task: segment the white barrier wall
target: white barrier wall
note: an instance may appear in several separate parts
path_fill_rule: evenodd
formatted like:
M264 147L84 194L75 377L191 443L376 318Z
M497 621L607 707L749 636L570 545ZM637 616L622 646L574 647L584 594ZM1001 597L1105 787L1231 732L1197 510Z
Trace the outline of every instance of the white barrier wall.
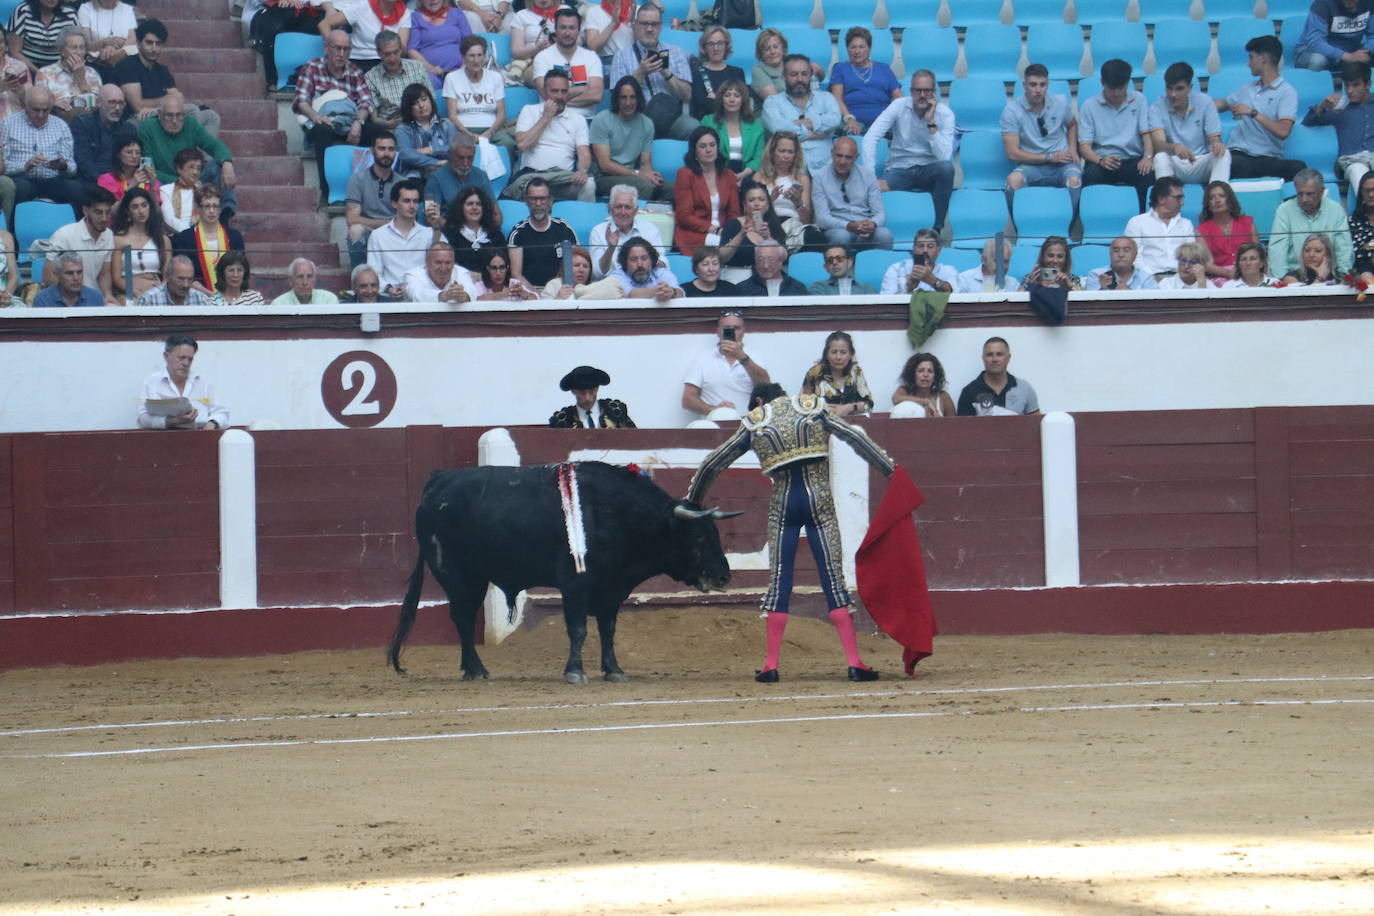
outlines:
M419 424L466 426L542 424L571 398L557 388L562 374L583 362L604 368L614 380L601 394L623 400L641 427L681 427L694 417L679 407L683 371L698 352L713 345L713 325L704 320L701 334L470 338L423 336L403 338L340 334L337 338L217 340L212 332L202 332L195 370L211 379L235 426L270 420L285 428L337 428L342 424L326 405L323 388L335 389L335 412L351 409L349 425L395 427ZM993 333L1007 338L1013 351L1010 372L1034 384L1043 410L1086 411L1374 404L1374 379L1366 369L1368 321L1352 320L1243 321L1173 324L941 329L925 344L945 365L952 397L981 370L980 345ZM0 340L0 432L123 429L136 427L137 398L145 375L162 367L160 336L152 333L94 342ZM819 356L825 334L808 332L748 332L745 348L789 391L796 390L805 371ZM887 410L899 371L912 352L904 331L854 332L859 359L882 413ZM394 374L394 406L386 407L387 369ZM350 356L360 352L378 366Z

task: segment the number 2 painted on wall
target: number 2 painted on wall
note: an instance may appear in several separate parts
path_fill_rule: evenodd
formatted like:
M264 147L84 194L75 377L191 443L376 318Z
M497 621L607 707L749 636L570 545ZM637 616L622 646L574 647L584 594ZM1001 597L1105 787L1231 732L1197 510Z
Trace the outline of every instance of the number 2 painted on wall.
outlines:
M377 379L377 372L371 363L360 360L354 360L343 367L340 377L341 387L346 391L355 389L351 382L359 380L355 394L351 401L340 410L341 415L348 416L378 414L381 410L381 404L371 398Z
M384 422L396 405L398 389L395 373L382 357L367 351L349 351L335 358L325 369L321 378L321 396L324 407L337 422L346 427L355 428L372 427Z

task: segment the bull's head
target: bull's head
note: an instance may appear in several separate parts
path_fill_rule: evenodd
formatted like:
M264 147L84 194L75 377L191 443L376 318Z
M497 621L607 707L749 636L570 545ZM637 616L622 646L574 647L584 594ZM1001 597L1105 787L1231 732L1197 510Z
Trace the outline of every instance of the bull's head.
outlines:
M718 508L702 509L680 502L673 507L674 521L673 530L677 533L668 571L671 576L702 591L723 590L732 577L715 524L716 520L739 516L742 512L724 512Z

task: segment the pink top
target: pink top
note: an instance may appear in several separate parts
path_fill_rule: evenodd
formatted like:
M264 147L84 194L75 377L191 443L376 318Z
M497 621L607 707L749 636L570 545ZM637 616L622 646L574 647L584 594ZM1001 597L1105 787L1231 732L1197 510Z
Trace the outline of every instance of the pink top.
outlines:
M1228 267L1235 264L1239 247L1243 244L1254 240L1254 220L1247 214L1233 219L1230 234L1225 233L1212 218L1202 222L1196 229L1197 235L1208 247L1217 266Z
M114 195L117 201L121 199L128 190L133 186L111 172L107 172L98 177L97 182L99 186L108 190ZM157 200L158 190L155 186L146 184L142 186Z

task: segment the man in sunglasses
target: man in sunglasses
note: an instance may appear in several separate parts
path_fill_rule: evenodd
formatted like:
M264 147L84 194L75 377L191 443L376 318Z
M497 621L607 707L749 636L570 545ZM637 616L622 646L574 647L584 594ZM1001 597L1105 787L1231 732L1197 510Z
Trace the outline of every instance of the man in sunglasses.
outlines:
M871 285L853 278L854 256L843 244L830 244L824 252L824 267L829 277L810 284L807 291L811 295L875 295L878 291Z
M872 165L877 162L877 140L892 130L891 146L880 185L881 190L911 190L931 192L934 209L934 229L943 229L951 195L954 175L953 159L956 118L951 109L940 101L934 72L920 68L913 73L910 85L911 99L897 98L877 117L863 138L864 162Z
M1077 125L1068 96L1048 93L1048 70L1043 64L1032 63L1025 70L1023 80L1024 95L1009 101L1004 108L1000 122L1005 153L1014 166L1006 181L1006 191L1013 193L1024 186L1064 187L1068 189L1076 207L1078 194L1082 184L1082 167L1077 155L1078 143Z

